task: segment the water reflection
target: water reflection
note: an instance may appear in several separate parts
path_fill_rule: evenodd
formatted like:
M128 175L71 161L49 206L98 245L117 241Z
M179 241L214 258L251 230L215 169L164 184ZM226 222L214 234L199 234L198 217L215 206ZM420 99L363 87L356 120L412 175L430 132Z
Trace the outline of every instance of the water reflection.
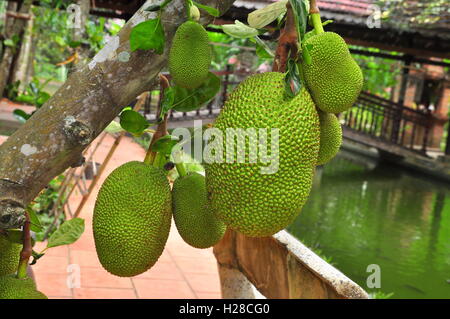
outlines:
M317 172L310 198L300 215L288 230L310 247L321 250L324 255L331 257L336 267L367 290L366 281L368 274L366 270L369 264L378 264L381 268L381 291L386 293L393 292L395 298L450 298L450 209L450 185L405 171L400 168L376 163L372 160L348 152L342 151L338 157Z

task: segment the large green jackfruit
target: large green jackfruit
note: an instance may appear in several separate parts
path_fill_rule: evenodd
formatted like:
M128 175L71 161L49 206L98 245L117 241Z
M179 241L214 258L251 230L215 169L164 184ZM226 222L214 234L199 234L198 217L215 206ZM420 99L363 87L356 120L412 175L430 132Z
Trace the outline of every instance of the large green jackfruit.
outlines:
M180 177L175 181L172 189L173 203L173 215L176 226L179 233L186 243L196 248L207 248L216 244L224 235L226 227L213 213L207 200L207 194L206 190L205 177L197 173L192 172L186 176Z
M10 242L7 238L5 234L0 234L0 276L12 274L16 272L18 267L20 256L19 257L22 247L22 245Z
M332 159L339 151L340 147L342 143L342 129L337 117L334 114L322 112L319 112L320 126L320 147L317 165L322 165L326 163Z
M154 265L162 253L169 234L171 222L171 197L170 186L165 174L162 170L141 162L133 161L125 164L114 170L106 179L98 193L93 216L93 229L96 248L99 259L104 268L112 274L123 277L131 277L144 272Z
M208 194L214 212L229 227L248 236L269 236L287 227L298 214L308 197L319 150L319 118L314 104L308 92L304 89L294 98L287 97L284 86L284 74L271 72L251 76L243 81L230 95L213 127L219 129L223 135L223 144L216 136L208 145L205 159L206 179ZM219 156L215 159L208 157L209 149L215 149L215 144L224 147L223 162L218 162ZM239 140L251 131L258 132L257 137L245 138L246 151L238 150ZM255 146L259 147L257 157L251 156ZM228 128L235 128L236 138L233 138L233 132ZM268 150L268 158L264 156L264 149ZM220 152L212 152L215 157Z
M309 38L305 41L305 45L310 46L311 64L303 63L303 67L305 79L316 106L325 112L332 113L340 113L352 107L362 89L363 81L362 71L350 54L348 47L344 40L338 34L331 32L324 32Z
M207 33L203 26L196 22L191 21L187 21L178 28L174 36L168 62L170 74L177 85L187 88L192 89L199 87L206 79L208 75L212 57L211 49L209 43L209 38Z
M19 279L14 275L8 275L0 277L0 299L48 299L45 295L37 290L35 282L31 278Z

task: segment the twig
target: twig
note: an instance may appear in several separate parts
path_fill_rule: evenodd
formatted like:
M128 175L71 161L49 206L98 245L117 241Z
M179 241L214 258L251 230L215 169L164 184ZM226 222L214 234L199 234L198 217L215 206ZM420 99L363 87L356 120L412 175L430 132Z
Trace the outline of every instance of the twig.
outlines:
M29 262L29 260L32 255L31 229L29 213L25 212L26 220L23 227L23 246L22 250L20 254L20 258L17 275L17 278L22 279L26 278L27 276L27 270Z
M6 16L18 19L29 20L31 19L31 15L29 14L23 14L15 12L8 11L7 13L6 11Z
M272 71L276 72L280 72L284 73L286 70L287 64L289 57L294 59L297 57L298 47L298 36L294 17L292 8L290 4L291 3L287 3L287 13L285 26L279 39Z
M163 120L159 123L155 132L152 137L150 144L145 157L144 162L148 164L152 164L156 156L156 152L152 151L152 147L157 140L166 135L168 135L167 127L168 125L168 117L169 113L166 113ZM162 111L162 102L164 95L165 90L170 87L168 79L162 74L160 74L160 99L158 104L157 117L158 119Z

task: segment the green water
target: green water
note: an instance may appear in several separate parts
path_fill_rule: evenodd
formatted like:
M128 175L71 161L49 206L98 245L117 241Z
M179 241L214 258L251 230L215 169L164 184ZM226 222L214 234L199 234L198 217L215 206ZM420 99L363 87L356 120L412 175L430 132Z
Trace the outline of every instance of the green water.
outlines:
M366 158L359 158L347 152L341 152L339 156L317 173L311 196L300 215L287 230L308 246L321 251L321 255L332 258L333 265L366 290L372 292L394 293L393 298L450 298L450 185L388 165L379 165ZM381 288L367 288L367 279L374 271L366 272L369 264L376 264L380 266L381 274Z

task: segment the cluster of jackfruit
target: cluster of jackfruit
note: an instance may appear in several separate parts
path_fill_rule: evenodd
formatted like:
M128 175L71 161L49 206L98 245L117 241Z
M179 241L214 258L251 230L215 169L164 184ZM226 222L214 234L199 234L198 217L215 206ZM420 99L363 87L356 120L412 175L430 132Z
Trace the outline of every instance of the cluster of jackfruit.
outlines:
M114 170L106 179L99 191L94 209L93 222L94 238L98 257L103 267L112 274L123 277L132 277L147 271L156 263L163 251L167 241L171 225L172 211L176 226L183 239L192 246L198 248L209 248L221 239L225 231L225 226L215 219L208 205L204 177L196 173L191 173L176 180L171 193L170 185L164 170L142 162L134 161L125 164Z
M361 91L363 79L361 70L351 56L347 46L342 38L335 33L327 32L309 37L305 45L310 48L311 64L301 64L306 85L296 97L290 99L285 93L284 74L271 72L252 76L241 83L229 97L213 126L223 132L223 153L228 155L234 151L232 161L206 164L206 184L211 207L215 215L229 227L248 236L267 236L272 235L288 226L298 214L308 198L316 165L321 165L332 159L338 152L342 142L342 129L335 114L350 109ZM251 162L247 156L242 164L238 160L236 136L228 140L226 130L231 128L238 129L255 129L266 128L279 130L278 169L274 174L262 174L261 169L267 164L262 161ZM245 137L246 155L250 150L250 146L259 141L237 133L237 139ZM271 144L271 138L266 143Z

